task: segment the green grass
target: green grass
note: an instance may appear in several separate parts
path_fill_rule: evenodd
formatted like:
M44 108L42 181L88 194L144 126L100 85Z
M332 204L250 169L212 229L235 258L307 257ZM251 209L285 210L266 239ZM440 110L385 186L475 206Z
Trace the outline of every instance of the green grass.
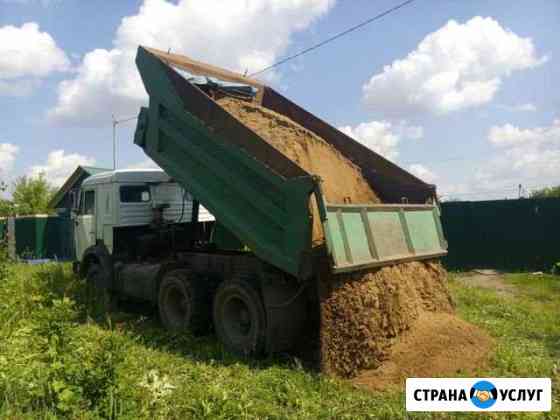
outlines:
M406 416L403 396L400 392L370 393L353 387L347 383L309 372L301 368L295 359L274 359L251 361L239 359L225 352L213 337L198 338L168 333L162 330L153 316L117 314L110 319L103 317L103 311L88 305L83 285L72 276L68 266L53 265L39 267L9 266L7 272L0 270L0 418L122 418L126 419L157 418L185 419L190 418L350 419L361 418L470 418L474 415L423 414ZM496 354L485 376L554 376L554 385L559 380L557 362L560 354L560 299L559 278L548 276L513 275L506 280L516 286L516 295L501 297L491 290L469 289L452 280L451 287L458 303L458 311L462 317L485 328L497 341ZM560 418L558 389L554 388L555 394L554 411L548 418ZM541 418L520 414L514 418Z

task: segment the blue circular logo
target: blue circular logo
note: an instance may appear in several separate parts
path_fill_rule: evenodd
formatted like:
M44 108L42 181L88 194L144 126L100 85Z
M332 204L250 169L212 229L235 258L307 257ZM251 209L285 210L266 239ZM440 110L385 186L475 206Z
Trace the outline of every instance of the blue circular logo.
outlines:
M473 404L477 407L482 409L486 409L494 405L497 399L498 393L497 389L491 382L485 381L479 381L472 386L470 390L470 399Z

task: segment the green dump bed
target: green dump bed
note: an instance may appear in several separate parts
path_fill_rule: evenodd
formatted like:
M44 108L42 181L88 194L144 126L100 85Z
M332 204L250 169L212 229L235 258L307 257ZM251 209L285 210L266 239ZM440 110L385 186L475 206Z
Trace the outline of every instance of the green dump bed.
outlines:
M333 272L349 271L407 260L438 257L445 254L446 245L442 234L437 206L424 204L435 196L435 187L423 182L301 108L267 86L227 71L193 61L185 57L139 47L136 63L150 100L149 108L141 108L134 142L170 175L179 182L227 228L263 260L301 279L312 276L310 196L315 194L324 229L327 251L331 257ZM183 70L196 74L209 74L225 80L246 83L257 88L256 99L261 105L284 115L317 134L361 168L364 176L383 201L394 205L345 205L324 202L321 192L319 179L301 168L228 113L205 92L181 74Z

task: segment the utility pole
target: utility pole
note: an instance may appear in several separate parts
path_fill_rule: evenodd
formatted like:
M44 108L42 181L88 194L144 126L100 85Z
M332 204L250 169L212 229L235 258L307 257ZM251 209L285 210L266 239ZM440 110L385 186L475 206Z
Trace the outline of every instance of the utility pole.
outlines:
M112 114L112 126L113 148L113 170L117 169L116 140L116 129L118 124L126 122L137 119L138 118L137 116L120 119L115 118L114 114Z
M113 170L116 170L116 131L117 121L115 118L114 114L112 114L112 128L113 148Z

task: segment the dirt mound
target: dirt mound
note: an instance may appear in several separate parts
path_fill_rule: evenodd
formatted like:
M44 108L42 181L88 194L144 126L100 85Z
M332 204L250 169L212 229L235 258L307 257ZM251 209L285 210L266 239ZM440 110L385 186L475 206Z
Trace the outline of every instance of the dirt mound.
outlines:
M364 178L360 169L324 140L285 116L253 103L227 97L218 100L219 104L231 114L250 128L266 141L309 173L320 176L323 180L323 191L328 201L335 203L380 203L379 198Z
M368 271L329 277L320 283L321 310L321 334L320 338L322 371L340 376L347 377L355 376L360 370L378 367L385 360L394 341L402 332L408 330L423 311L434 311L453 314L453 303L447 288L447 274L438 262L410 262Z
M438 377L455 376L461 373L473 374L477 369L484 367L487 362L493 343L492 339L483 331L451 314L441 313L423 312L409 330L400 337L392 348L385 361L376 369L361 372L352 382L370 389L381 390L390 387L399 387L404 388L406 377Z

